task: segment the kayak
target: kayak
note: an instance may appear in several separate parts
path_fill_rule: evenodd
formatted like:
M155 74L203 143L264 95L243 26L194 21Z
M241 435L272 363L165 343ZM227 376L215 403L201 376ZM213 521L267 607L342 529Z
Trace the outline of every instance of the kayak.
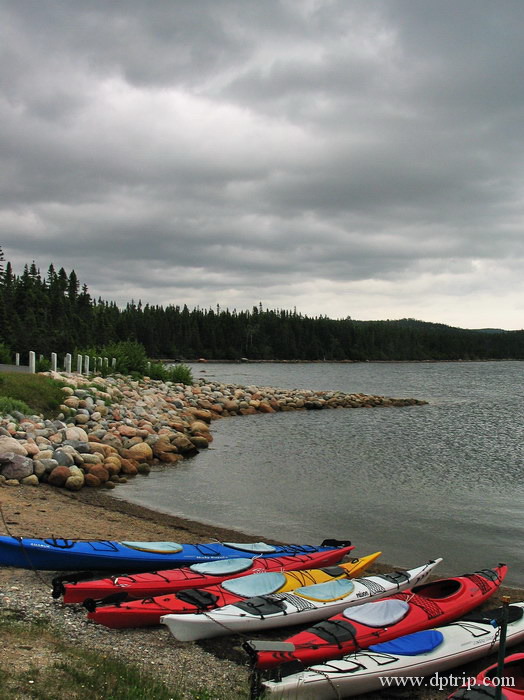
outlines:
M298 570L336 565L353 550L355 546L348 546L321 550L310 553L267 558L257 557L242 557L199 563L186 567L181 567L153 572L123 575L84 581L82 573L58 576L53 579L53 598L63 596L63 603L83 603L86 599L101 600L108 596L125 594L127 599L137 599L168 594L187 588L200 588L234 578L260 572Z
M265 595L256 595L243 601L217 608L203 613L187 614L169 614L161 616L161 623L166 624L175 638L181 641L190 641L223 635L312 622L327 618L347 607L379 599L421 583L426 580L434 568L442 559L428 562L414 569L353 579L335 579L331 581L301 587L292 591Z
M356 650L363 649L378 643L447 623L483 604L499 587L507 572L507 566L499 565L498 567L424 584L381 600L346 609L325 621L285 639L285 643L292 645L292 649L284 651L265 650L263 641L245 643L244 648L251 655L259 669L266 669L288 662L297 661L305 666L342 656Z
M214 542L199 544L181 544L174 542L154 542L62 539L52 538L45 539L17 538L9 536L0 536L0 566L10 566L22 568L44 570L76 570L80 569L101 571L138 572L229 558L245 557L251 555L265 558L317 552L333 548L335 541L339 546L350 545L348 541L325 540L320 546L302 545L276 545L259 542L250 543Z
M518 653L505 657L500 675L498 673L498 664L496 663L486 668L477 675L473 683L452 693L448 698L470 700L485 700L495 697L496 688L500 685L502 690L501 700L523 700L524 696L524 653Z
M263 681L262 686L266 697L278 700L331 700L351 697L369 692L391 688L407 688L403 680L418 679L438 672L439 676L445 671L491 654L499 645L502 606L494 610L473 612L448 625L404 636L337 659L314 665L302 671L283 676L280 680ZM524 601L509 605L510 614L507 628L506 645L514 645L524 640ZM429 678L421 688L432 688Z
M371 555L332 567L294 571L269 571L261 573L255 573L239 578L229 578L221 583L203 588L187 588L170 595L127 601L117 600L115 605L104 605L104 599L98 605L92 600L87 600L82 604L90 611L87 618L111 628L138 627L159 625L162 615L198 613L245 600L255 594L260 595L291 591L301 586L344 578L345 579L359 575L363 569L379 556L378 552ZM107 603L114 602L107 598Z

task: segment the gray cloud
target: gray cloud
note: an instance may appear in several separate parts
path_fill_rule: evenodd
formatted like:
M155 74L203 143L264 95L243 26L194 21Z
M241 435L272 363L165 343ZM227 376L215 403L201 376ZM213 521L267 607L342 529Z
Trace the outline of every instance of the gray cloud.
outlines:
M524 92L520 75L524 54L520 33L524 16L521 0L442 2L399 0L266 0L202 0L198 3L133 0L74 2L20 0L0 6L0 245L15 267L33 259L44 271L50 263L74 270L94 295L124 303L132 298L151 303L248 307L257 303L340 317L395 318L409 316L469 327L490 326L522 328L523 194Z

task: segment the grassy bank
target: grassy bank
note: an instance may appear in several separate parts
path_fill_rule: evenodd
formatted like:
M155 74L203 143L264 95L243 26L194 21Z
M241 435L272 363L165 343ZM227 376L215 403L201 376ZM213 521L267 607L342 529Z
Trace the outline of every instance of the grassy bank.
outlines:
M0 414L10 413L15 410L25 414L37 413L52 418L60 412L59 406L63 403L64 395L60 388L65 385L46 376L35 374L7 373L0 373Z

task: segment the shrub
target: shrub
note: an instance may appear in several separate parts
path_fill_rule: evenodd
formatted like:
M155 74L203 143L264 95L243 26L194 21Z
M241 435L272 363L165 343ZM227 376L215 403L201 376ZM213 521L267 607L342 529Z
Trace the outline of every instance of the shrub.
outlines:
M13 414L13 412L18 412L23 414L27 416L32 414L33 412L27 404L20 400L5 396L0 396L0 414Z
M38 359L35 364L35 370L37 373L42 372L46 372L50 371L51 367L51 361L48 359L43 357L39 359Z
M193 378L191 370L187 365L183 364L177 364L172 366L166 370L167 374L167 380L169 381L181 383L188 385L193 384Z
M104 347L100 350L99 355L117 359L115 371L124 374L130 374L133 372L144 374L146 370L147 357L144 346L137 342L131 341L115 343Z

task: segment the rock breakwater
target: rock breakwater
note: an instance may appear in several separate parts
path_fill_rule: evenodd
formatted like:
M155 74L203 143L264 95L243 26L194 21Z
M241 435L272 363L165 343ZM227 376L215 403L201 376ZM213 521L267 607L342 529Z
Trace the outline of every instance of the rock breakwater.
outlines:
M145 378L138 380L118 375L88 379L82 375L48 372L48 376L66 383L61 413L52 421L35 415L25 416L16 412L0 417L0 486L38 485L43 482L73 491L88 487L112 488L136 475L149 473L152 464L172 464L195 455L212 442L211 421L230 416L300 410L316 410L340 408L401 407L426 404L421 400L410 398L403 399L334 391L292 390L264 387L231 385L202 379L190 386Z

